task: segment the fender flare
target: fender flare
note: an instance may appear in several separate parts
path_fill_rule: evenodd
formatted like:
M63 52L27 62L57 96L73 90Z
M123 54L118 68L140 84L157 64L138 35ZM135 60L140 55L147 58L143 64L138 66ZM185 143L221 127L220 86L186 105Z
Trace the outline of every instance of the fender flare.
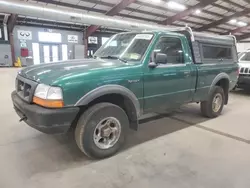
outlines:
M228 80L228 84L231 84L230 83L230 79L229 75L224 72L223 72L219 74L218 74L214 79L211 85L209 92L210 94L212 87L213 89L213 85L214 87L220 80L224 79ZM225 104L229 103L228 102L229 94L227 93L229 92L225 93ZM229 85L227 86L231 87Z
M92 90L79 99L74 106L82 106L87 105L92 101L104 95L111 94L119 94L123 96L130 101L131 101L134 106L136 113L137 118L139 118L140 112L140 104L137 98L134 93L127 88L123 86L119 85L104 85L102 86L101 86Z
M219 81L223 79L227 79L229 84L230 84L230 79L229 75L223 72L219 74L214 78L214 79L211 85L209 92L210 92L212 87L216 85Z

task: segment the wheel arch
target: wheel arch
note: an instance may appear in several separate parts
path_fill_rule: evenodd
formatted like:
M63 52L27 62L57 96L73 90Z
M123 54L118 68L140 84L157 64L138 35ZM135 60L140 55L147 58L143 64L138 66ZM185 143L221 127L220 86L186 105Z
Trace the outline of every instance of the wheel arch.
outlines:
M140 104L137 98L134 93L127 88L119 85L105 85L97 88L89 92L79 99L75 105L76 106L83 106L88 107L100 102L109 102L117 105L124 109L130 121L130 128L137 130L138 128L138 119L140 115Z
M218 74L214 79L211 86L209 93L210 93L210 92L212 88L212 87L217 86L219 86L223 88L225 96L225 104L229 104L228 103L229 94L228 96L229 90L230 79L229 75L223 72L223 73Z

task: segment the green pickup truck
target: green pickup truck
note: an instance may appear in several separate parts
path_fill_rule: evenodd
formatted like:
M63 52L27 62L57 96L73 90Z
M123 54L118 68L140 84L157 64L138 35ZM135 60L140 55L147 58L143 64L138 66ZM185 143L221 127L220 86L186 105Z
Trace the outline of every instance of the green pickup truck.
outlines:
M16 80L16 88L12 95L12 100L16 111L20 118L33 128L48 134L65 133L70 129L74 130L76 143L82 152L93 158L103 158L108 157L116 153L124 143L128 128L138 130L138 120L144 113L157 112L177 108L184 104L201 102L201 113L207 117L212 118L219 116L224 105L228 103L228 93L236 85L239 72L237 62L236 39L232 36L220 36L193 32L189 30L179 30L175 32L164 31L144 32L129 32L117 34L110 38L94 55L93 59L86 59L36 65L22 69L18 74Z

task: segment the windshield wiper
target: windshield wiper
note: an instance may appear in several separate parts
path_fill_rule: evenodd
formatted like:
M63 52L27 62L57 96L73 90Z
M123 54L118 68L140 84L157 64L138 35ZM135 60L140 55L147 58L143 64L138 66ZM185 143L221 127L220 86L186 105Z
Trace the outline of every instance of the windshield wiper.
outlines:
M110 56L103 56L99 58L104 59L117 59L125 63L127 63L127 60L120 58L116 56L112 56L108 55Z

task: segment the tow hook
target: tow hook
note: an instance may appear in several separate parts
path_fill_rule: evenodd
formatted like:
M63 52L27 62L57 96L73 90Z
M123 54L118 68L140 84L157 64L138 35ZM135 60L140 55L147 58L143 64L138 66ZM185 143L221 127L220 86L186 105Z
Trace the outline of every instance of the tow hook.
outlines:
M28 117L24 116L18 121L21 122L27 120L27 118Z

